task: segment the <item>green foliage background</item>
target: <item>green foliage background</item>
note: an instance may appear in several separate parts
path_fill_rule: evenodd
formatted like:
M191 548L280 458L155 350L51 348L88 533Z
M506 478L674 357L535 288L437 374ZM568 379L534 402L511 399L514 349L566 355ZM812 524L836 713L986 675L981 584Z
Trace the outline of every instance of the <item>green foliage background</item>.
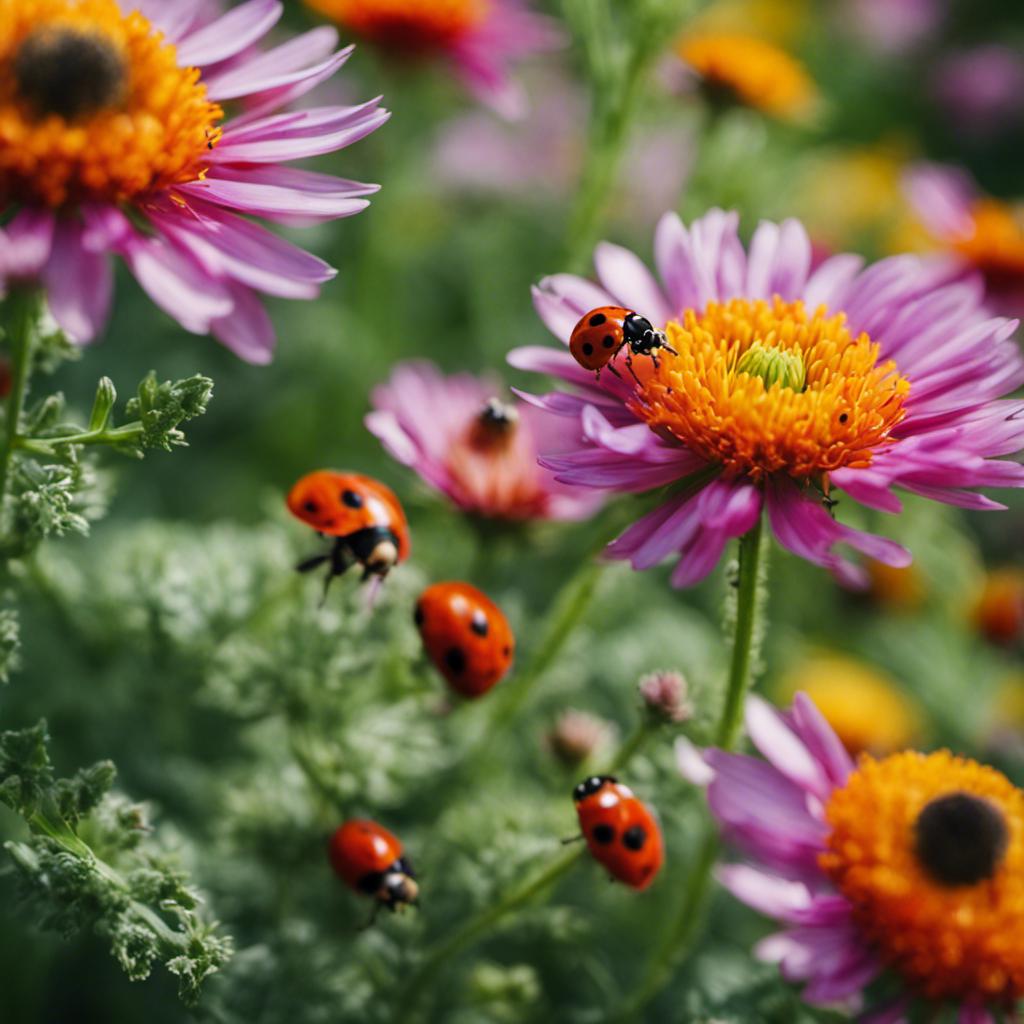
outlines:
M0 725L21 731L46 718L54 776L80 780L60 790L66 815L86 819L88 841L132 874L138 892L188 908L197 888L202 921L218 920L236 950L191 1010L176 999L178 980L162 970L133 985L110 954L110 942L133 957L122 906L96 879L63 878L61 864L31 866L27 876L55 883L26 896L13 860L0 876L0 1020L7 1022L365 1022L398 1020L392 998L429 949L557 855L576 823L569 791L585 769L561 767L542 743L558 712L572 705L603 716L628 737L641 718L634 683L652 668L679 668L689 679L699 713L686 732L704 742L722 699L724 572L690 592L671 591L663 568L640 575L614 564L597 572L594 600L522 709L498 722L500 690L478 704L452 707L420 649L410 616L417 592L431 580L471 578L507 610L517 634L519 671L530 664L596 545L636 510L617 505L591 522L484 538L387 456L362 424L370 389L402 358L429 357L449 371L501 368L509 348L550 340L530 306L529 285L562 267L570 194L466 194L437 182L431 155L442 125L468 106L440 71L398 72L360 46L340 77L357 97L383 92L394 117L379 131L317 166L384 186L361 215L294 236L340 269L317 302L271 303L281 343L271 367L249 367L207 338L190 337L154 309L124 273L108 336L32 387L63 392L83 423L103 373L125 394L152 369L161 382L206 375L216 382L208 414L186 425L189 448L132 462L104 453L99 471L111 504L89 535L52 539L15 566L7 587L21 615L10 685L0 690ZM665 875L644 895L613 885L584 857L554 885L444 964L420 1009L426 1019L453 1023L606 1020L636 984L676 908L706 824L700 797L677 775L668 730L655 734L627 769L628 782L660 811L669 851ZM1011 495L1011 511L977 518L912 499L898 520L851 512L912 548L929 588L925 608L901 617L839 591L820 571L773 551L764 688L816 646L847 651L893 674L929 711L928 743L977 752L992 724L993 701L1008 672L1020 671L1019 652L989 649L967 627L962 608L984 565L1019 560L1022 502ZM1020 193L1024 160L1019 129L980 151L957 138L924 98L926 56L886 66L829 31L822 12L812 19L800 47L830 101L830 118L815 132L797 132L736 111L679 204L691 216L716 203L740 206L744 228L799 209L796 171L822 148L873 141L898 132L932 155L966 162L995 193ZM320 610L318 582L291 572L312 538L283 511L283 494L299 475L324 465L371 473L397 490L413 523L414 559L392 575L371 614L352 579L340 582ZM748 953L768 925L717 893L696 952L645 1014L650 1021L775 1022L824 1019ZM332 876L323 851L331 830L352 815L375 817L401 836L422 877L422 907L358 932L369 908ZM600 233L649 257L654 213L637 214L629 155ZM955 6L942 45L1024 33L994 1ZM641 126L678 127L682 146L700 121L695 107L659 90L640 109ZM22 818L0 805L0 838L27 849ZM1020 783L1021 761L1005 751L991 756ZM0 650L15 648L13 620L0 620ZM309 24L298 4L289 6L289 28ZM118 771L78 775L110 758ZM501 369L512 384L537 388L522 375ZM38 793L57 792L41 766ZM572 68L572 53L549 58Z

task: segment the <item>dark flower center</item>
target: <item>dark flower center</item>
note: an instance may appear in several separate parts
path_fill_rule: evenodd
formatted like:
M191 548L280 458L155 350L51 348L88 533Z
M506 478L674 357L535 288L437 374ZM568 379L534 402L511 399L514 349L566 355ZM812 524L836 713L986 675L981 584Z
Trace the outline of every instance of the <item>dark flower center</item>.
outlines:
M13 69L19 94L40 118L52 114L71 120L117 104L125 92L127 70L123 59L111 42L102 35L70 28L44 26L33 31L25 38L13 59Z
M952 887L970 885L993 877L1004 855L1008 839L1008 829L1002 816L988 801L963 793L953 793L931 801L923 808L915 824L915 852L921 864L938 883Z

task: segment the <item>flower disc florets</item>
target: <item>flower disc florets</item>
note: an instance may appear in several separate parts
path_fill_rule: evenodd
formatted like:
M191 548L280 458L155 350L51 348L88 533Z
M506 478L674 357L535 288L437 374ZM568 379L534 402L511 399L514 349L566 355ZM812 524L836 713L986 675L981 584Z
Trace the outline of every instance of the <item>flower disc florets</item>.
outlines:
M1024 794L996 770L942 751L928 755L908 751L879 761L864 756L844 787L831 796L824 811L830 830L820 862L824 871L852 906L852 918L863 935L910 984L929 998L977 999L1009 1005L1024 996Z
M828 317L823 307L809 316L801 302L734 299L725 303L711 302L702 314L686 310L681 324L670 322L665 329L673 350L659 356L657 367L629 405L653 429L667 431L711 463L721 464L727 476L748 475L753 481L779 471L798 478L817 476L839 468L870 466L873 450L886 442L893 428L903 417L903 402L910 387L891 361L879 364L879 347L864 334L853 337L842 315Z
M0 0L0 193L21 202L54 208L76 201L130 201L142 193L200 179L211 145L220 133L215 128L222 115L220 107L208 100L197 69L178 66L176 51L138 10L124 15L115 0Z

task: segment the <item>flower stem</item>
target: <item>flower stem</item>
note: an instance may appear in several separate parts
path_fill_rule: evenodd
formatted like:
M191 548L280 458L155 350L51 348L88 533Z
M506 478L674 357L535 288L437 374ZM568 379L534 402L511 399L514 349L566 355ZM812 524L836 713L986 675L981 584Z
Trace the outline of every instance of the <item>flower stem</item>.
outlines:
M12 384L5 410L3 432L0 436L0 508L6 493L12 453L17 444L18 428L25 396L31 358L32 344L36 333L39 311L39 298L36 292L20 289L12 289L4 304L9 321L4 325L10 351Z
M584 66L593 89L593 109L586 161L567 231L565 266L571 271L581 271L601 229L602 216L619 175L631 127L634 122L650 69L691 5L673 0L641 0L630 5L628 27L617 25L607 0L563 0L563 14L580 43ZM617 45L624 36L624 45Z
M715 744L722 749L731 750L738 738L744 703L763 632L762 626L766 588L762 546L765 536L760 518L756 525L740 539L738 578L736 582L736 606L730 669L725 700L715 735ZM642 1009L661 991L678 965L689 952L701 922L703 909L708 899L708 886L718 850L717 829L711 824L701 843L679 906L654 952L643 980L613 1020L618 1024L634 1020Z
M761 638L760 621L763 617L764 595L765 591L761 563L763 529L760 517L755 526L740 539L738 578L736 582L736 612L730 671L723 710L714 739L715 745L723 749L732 749L739 732L746 694L752 675L752 665L757 656Z
M603 566L592 559L587 559L561 590L552 607L553 624L521 674L511 680L502 691L477 746L478 750L487 748L491 740L508 722L513 721L539 680L559 655L592 602Z

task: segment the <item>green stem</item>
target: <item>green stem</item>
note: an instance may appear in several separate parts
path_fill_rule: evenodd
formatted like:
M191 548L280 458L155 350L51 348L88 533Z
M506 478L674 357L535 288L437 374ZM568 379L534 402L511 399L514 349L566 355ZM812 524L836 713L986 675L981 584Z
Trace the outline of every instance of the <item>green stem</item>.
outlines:
M764 535L760 518L757 523L740 541L738 578L736 582L736 611L731 661L725 700L715 736L715 745L726 750L731 749L738 738L744 703L760 638L765 584L761 558ZM699 929L708 895L709 884L718 849L717 829L711 823L702 841L679 907L655 950L643 980L626 1002L621 1012L612 1019L617 1023L634 1020L642 1009L664 988L676 968L689 952Z
M509 913L526 903L534 896L553 884L579 860L586 848L581 844L564 851L543 870L531 876L508 892L496 903L472 919L429 952L415 972L411 975L400 996L395 1019L406 1021L428 985L435 980L441 967Z
M733 639L731 664L724 706L714 738L715 745L723 749L732 749L739 732L746 694L751 678L751 668L756 645L759 641L758 624L762 611L759 590L759 572L762 549L762 521L759 517L757 524L740 539L735 628Z
M5 329L11 355L12 384L5 411L3 433L0 437L0 508L6 492L12 453L17 444L18 429L25 396L31 358L32 343L34 338L39 311L39 298L36 292L18 289L13 289L7 298L5 305L10 317Z
M603 567L601 563L587 559L563 588L554 603L553 624L522 673L504 687L481 737L477 744L477 750L486 749L495 735L509 722L514 720L540 679L559 655L592 602Z

